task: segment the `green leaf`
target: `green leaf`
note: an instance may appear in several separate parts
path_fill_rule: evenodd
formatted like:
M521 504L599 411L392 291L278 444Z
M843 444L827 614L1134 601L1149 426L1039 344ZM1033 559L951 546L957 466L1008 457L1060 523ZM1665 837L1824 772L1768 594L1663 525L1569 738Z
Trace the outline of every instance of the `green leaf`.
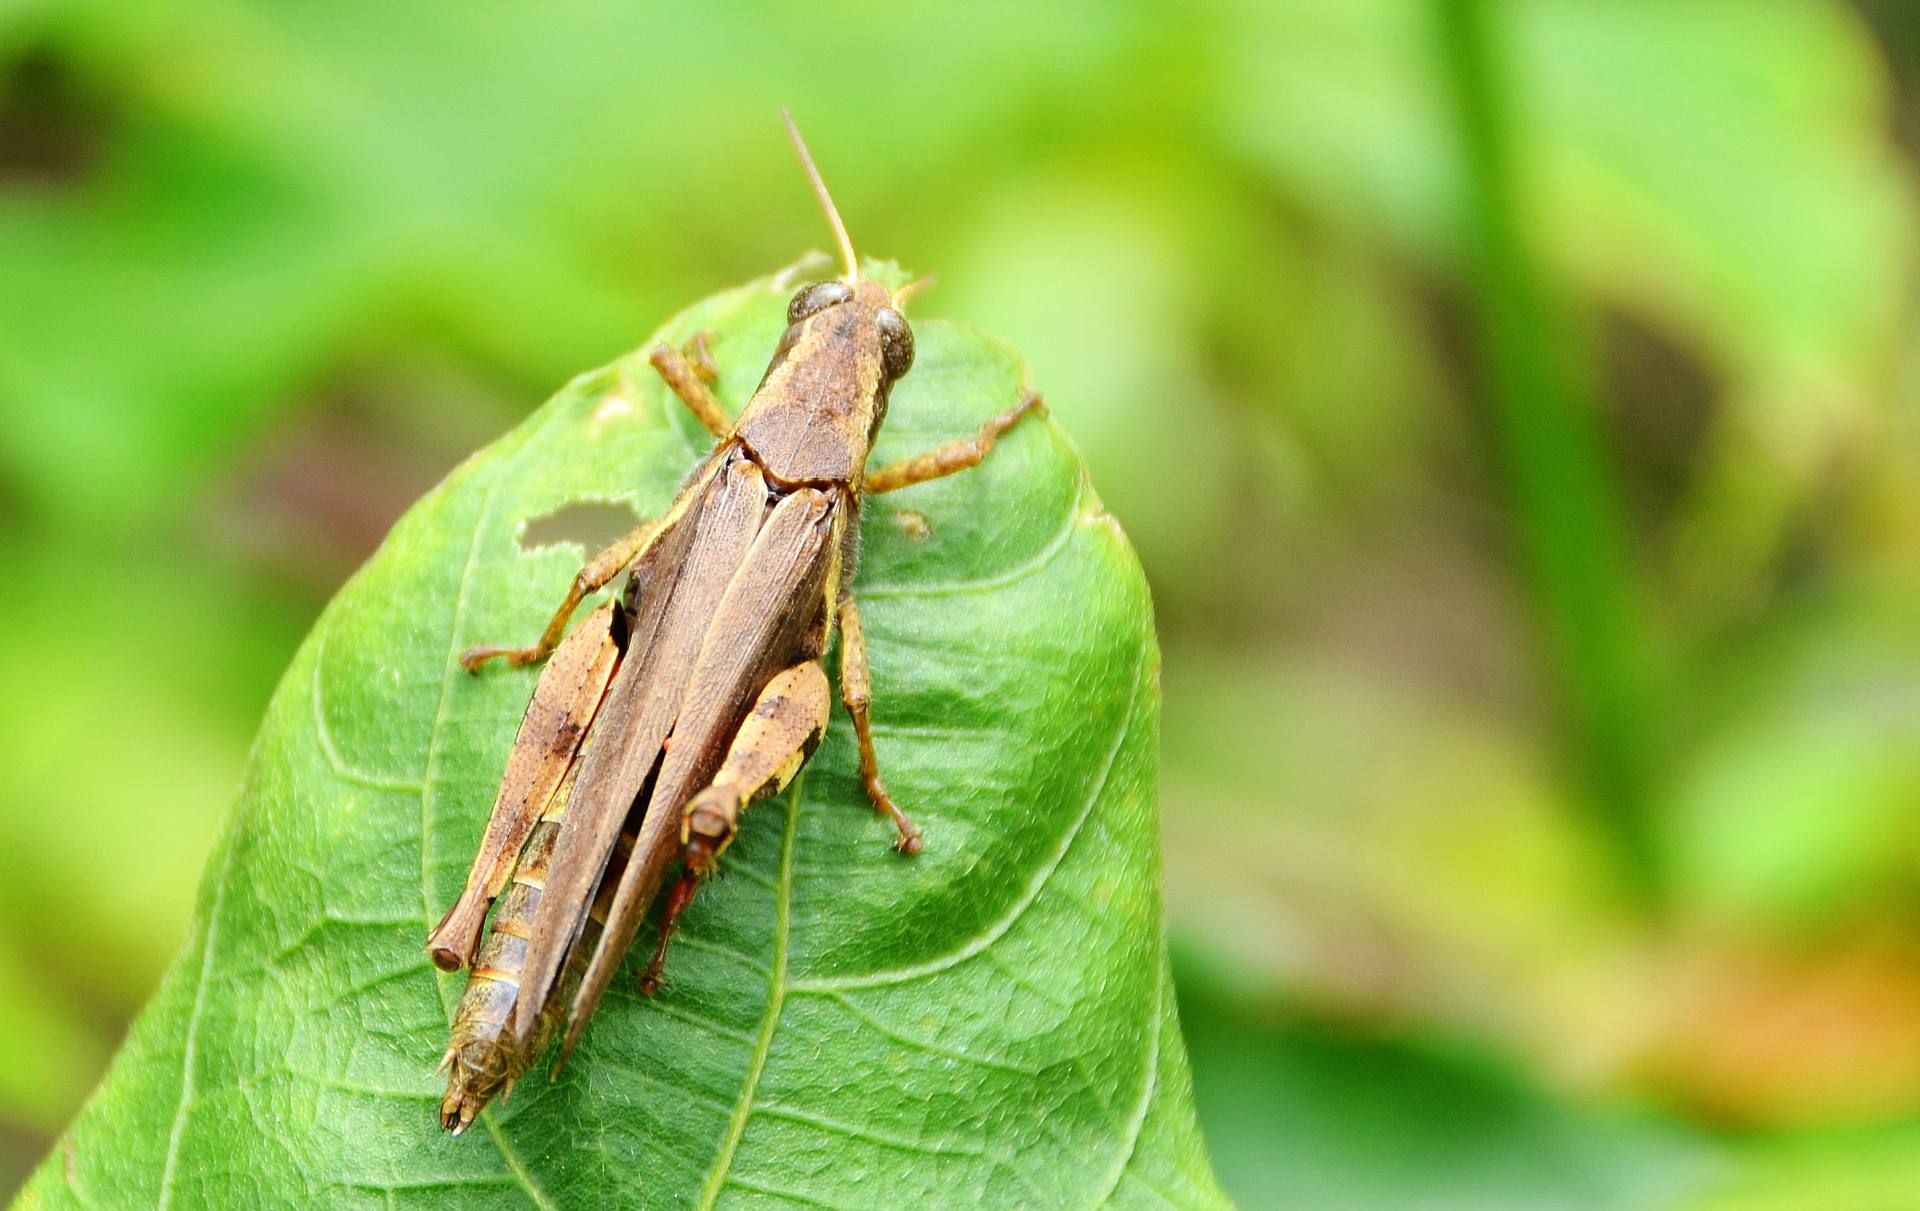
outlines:
M534 673L464 674L454 659L467 644L533 634L583 554L574 546L522 549L523 523L579 500L623 500L644 514L662 509L706 440L636 355L576 379L522 426L464 464L414 508L328 608L286 673L258 737L239 804L205 876L191 937L94 1097L25 1191L23 1207L587 1207L1224 1206L1197 1131L1162 937L1155 792L1159 665L1146 586L1125 537L1094 495L1077 454L1050 423L1021 425L977 471L869 502L858 581L870 638L879 749L893 788L926 828L927 852L904 860L863 798L844 718L787 795L752 808L726 868L689 911L662 996L647 1001L622 977L557 1083L533 1077L463 1139L443 1137L434 1119L437 1062L460 983L428 966L421 942L462 881ZM1013 351L955 324L919 323L919 365L900 387L877 460L959 436L1019 396L1025 369ZM754 386L779 331L785 292L769 278L702 302L667 325L665 340L713 328L723 398L737 408Z
M1184 1015L1200 1077L1202 1118L1209 1123L1220 1172L1249 1211L1664 1211L1723 1177L1726 1165L1715 1145L1672 1123L1558 1098L1508 1061L1461 1036L1427 1030L1376 1032L1271 1005L1235 1004L1216 980L1179 962Z

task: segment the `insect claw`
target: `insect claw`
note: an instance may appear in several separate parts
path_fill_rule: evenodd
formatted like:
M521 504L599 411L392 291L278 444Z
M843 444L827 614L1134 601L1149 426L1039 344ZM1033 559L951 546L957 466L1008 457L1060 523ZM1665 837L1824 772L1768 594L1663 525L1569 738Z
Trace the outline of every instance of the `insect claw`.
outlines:
M488 645L477 645L466 650L460 657L460 663L468 672L477 675L488 660L503 656L507 657L510 664L519 664L518 650Z
M649 999L657 996L667 982L664 976L664 962L667 945L667 937L664 933L657 950L649 964L638 979L638 987L641 994Z

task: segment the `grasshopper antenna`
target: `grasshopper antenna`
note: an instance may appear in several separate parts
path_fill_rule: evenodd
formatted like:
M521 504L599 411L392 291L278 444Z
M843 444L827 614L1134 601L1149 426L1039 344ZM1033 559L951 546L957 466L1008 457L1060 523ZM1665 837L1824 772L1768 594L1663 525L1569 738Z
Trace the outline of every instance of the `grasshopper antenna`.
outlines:
M903 307L912 298L937 284L939 279L937 273L930 273L905 284L894 292L892 301L896 308Z
M818 169L790 112L783 106L781 113L800 161L832 227L846 266L848 279L853 280L858 278L858 263L851 239Z

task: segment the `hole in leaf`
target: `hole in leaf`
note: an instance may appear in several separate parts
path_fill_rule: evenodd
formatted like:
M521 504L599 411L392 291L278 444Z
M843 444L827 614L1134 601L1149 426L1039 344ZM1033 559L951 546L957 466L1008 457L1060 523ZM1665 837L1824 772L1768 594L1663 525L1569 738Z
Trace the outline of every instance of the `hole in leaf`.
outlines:
M519 542L521 549L530 551L552 546L576 544L591 552L600 550L638 526L643 520L632 506L625 502L605 500L583 500L569 503L553 511L527 520L520 531Z

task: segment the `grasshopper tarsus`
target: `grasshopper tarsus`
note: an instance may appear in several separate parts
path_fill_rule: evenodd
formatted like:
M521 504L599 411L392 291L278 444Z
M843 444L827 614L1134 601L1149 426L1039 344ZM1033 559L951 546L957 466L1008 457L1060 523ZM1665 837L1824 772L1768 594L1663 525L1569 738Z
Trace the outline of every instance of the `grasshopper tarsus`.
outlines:
M841 642L841 697L843 705L854 725L862 785L876 812L892 820L899 833L894 846L901 854L918 854L923 846L922 834L888 792L881 778L871 725L871 685L863 624L857 602L850 591L842 591L837 609Z
M639 982L640 991L647 997L655 996L664 984L664 966L668 948L681 916L692 899L702 878L701 874L690 870L676 883L670 893L665 916L655 951Z
M462 653L459 663L471 674L477 675L488 661L497 658L507 656L513 649L495 646L477 645Z
M477 675L489 660L504 658L510 667L522 667L539 662L548 655L550 649L537 644L529 647L479 645L469 649L460 656L460 663L469 673Z
M924 847L924 835L882 786L876 775L868 785L868 794L873 801L877 813L889 817L898 832L892 847L903 855L917 855Z

